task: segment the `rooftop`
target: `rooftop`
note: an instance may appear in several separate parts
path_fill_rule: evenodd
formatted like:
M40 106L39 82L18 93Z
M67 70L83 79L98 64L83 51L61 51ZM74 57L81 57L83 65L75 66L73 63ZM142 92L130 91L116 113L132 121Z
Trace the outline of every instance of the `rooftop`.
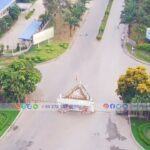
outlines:
M11 4L15 2L15 0L0 0L0 11L1 11L6 8L10 6Z
M30 23L28 27L27 27L19 38L19 39L26 40L31 40L33 35L38 32L42 23L43 22L35 20L31 22L31 25Z
M63 98L69 99L84 100L90 100L90 97L84 86L81 84L79 84L77 85L63 96Z

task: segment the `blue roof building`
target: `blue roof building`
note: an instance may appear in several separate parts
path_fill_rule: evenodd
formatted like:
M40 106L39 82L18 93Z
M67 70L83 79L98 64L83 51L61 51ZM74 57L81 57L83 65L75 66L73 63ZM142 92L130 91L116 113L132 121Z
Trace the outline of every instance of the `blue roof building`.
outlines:
M0 18L1 18L9 13L8 12L8 11L11 6L17 1L15 0L0 0Z
M35 20L30 23L32 24L29 24L29 25L22 34L19 38L20 39L26 41L31 41L34 34L38 32L40 30L42 23L42 21L39 21Z

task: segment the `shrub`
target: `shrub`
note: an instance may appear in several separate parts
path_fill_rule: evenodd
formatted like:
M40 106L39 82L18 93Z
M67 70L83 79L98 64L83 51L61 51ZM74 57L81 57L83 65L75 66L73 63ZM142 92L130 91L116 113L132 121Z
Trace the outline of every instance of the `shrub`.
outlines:
M150 52L150 44L144 43L146 44L141 44L137 46L137 49L145 51Z
M96 40L101 40L102 38L102 37L99 33L96 38L98 39Z
M60 43L59 46L65 49L68 48L68 43Z
M19 57L19 59L25 59L25 54L21 54Z
M29 11L29 12L25 17L25 19L29 19L33 14L35 10L34 8L33 10Z
M33 62L34 63L39 63L43 62L47 60L47 58L43 56L26 56L22 55L19 57Z

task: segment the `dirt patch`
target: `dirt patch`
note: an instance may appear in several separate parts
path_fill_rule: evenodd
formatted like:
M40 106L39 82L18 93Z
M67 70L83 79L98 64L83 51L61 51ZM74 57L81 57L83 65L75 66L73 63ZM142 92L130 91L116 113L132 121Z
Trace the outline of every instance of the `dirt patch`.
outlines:
M70 42L76 30L77 29L72 29L72 35L70 38L70 30L69 25L65 23L61 15L60 14L56 14L55 19L55 34L54 41L57 41Z

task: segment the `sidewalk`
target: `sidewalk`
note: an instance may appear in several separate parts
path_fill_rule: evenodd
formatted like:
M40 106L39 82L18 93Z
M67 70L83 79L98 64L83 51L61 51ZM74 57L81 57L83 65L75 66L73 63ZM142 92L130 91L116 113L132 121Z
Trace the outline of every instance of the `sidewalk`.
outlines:
M0 39L0 43L4 44L6 48L6 44L7 46L8 44L10 49L15 49L18 42L19 42L18 37L22 34L25 29L34 19L38 19L41 14L44 14L45 10L43 3L43 0L37 0L32 6L30 9L30 10L35 9L35 11L31 17L27 20L26 21L25 16L27 12L22 12L17 21L8 32L7 31L5 35L4 33L4 36Z

